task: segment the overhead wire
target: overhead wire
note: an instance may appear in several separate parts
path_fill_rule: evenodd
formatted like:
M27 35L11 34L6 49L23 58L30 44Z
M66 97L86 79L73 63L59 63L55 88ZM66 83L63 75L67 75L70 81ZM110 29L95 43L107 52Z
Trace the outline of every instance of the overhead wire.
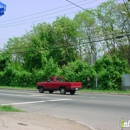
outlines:
M4 28L9 27L20 25L31 23L37 22L45 20L54 18L59 17L57 16L51 16L53 17L48 17L43 19L31 21L27 22L19 23L17 25L17 22L15 22L16 24L7 25L9 24L5 25L7 26L0 25L0 28ZM74 11L75 12L65 13L67 14L71 14L76 12ZM64 16L62 15L64 14L60 15L59 16ZM24 19L24 21L25 21L25 20Z
M125 35L129 34L129 32L125 33L121 32L114 32L114 31L105 36L107 37L117 34L118 35L122 34ZM1 39L0 42L2 41L6 41L10 38L5 38L7 39ZM98 33L100 31L93 31L93 33ZM97 37L93 37L91 38L95 38ZM100 34L100 36L101 36L101 35Z
M109 40L118 39L122 38L126 36L130 36L130 34L125 34L127 35L122 35L116 36L112 38L108 38L96 40L89 42L91 41L83 43L70 44L69 46L67 45L62 45L62 48L61 46L59 47L51 47L53 46L49 47L51 46L45 46L49 48L48 49L46 48L39 49L38 47L38 51L51 50L49 49L53 50L57 50L63 48L69 48L74 47L80 45L85 45L89 43L93 43L106 41ZM24 52L22 51L13 52L9 53L5 52L8 54L14 54L21 53L34 52L34 51L34 47L35 49L36 47L37 46L32 46L33 48L27 47L14 48L10 48L11 50L15 50L19 49L19 50L24 48L27 49L25 48L33 49L33 50L25 51ZM36 48L35 50L37 53L37 49Z
M74 5L83 10L85 11L87 10L82 7L68 0L65 1L67 1L73 5Z
M19 25L19 24L17 24L17 23L19 23L19 22L28 21L29 20L40 18L42 17L58 13L60 12L62 12L67 10L67 11L76 7L70 7L70 8L63 9L58 11L56 11L48 14L45 14L40 16L34 17L33 18L25 19L19 21L16 21L16 22L11 22L12 23L0 24L0 28L3 28L9 26L10 24L12 24L11 26L13 25L15 25L15 23L16 23L16 25ZM94 2L98 0L94 0L90 2L84 3L80 5L86 5L86 4L89 4ZM45 19L39 19L40 20L30 21L30 24L31 22L37 22L37 21L40 21ZM63 7L68 7L68 6L63 6ZM8 22L9 20L6 20L6 22ZM26 22L20 24L23 24L26 23ZM71 12L71 13L75 13L75 12ZM45 11L45 12L48 12L48 11ZM67 13L67 14L70 14L70 13ZM1 26L4 26L4 27L1 27ZM54 9L51 9L54 10ZM53 16L56 17L56 16ZM16 18L19 19L19 18ZM27 17L25 16L25 17ZM79 3L79 2L78 2ZM69 5L70 6L70 5ZM58 9L58 8L57 8ZM50 10L51 11L51 10ZM78 12L78 11L77 11ZM52 17L51 17L52 18ZM48 18L47 18L48 19ZM4 22L5 23L5 22ZM27 22L28 23L28 22Z
M36 22L37 20L34 21L31 21L31 22L24 22L24 23L20 23L20 24L8 25L8 26L0 27L0 28L10 27L10 26L17 26L17 25L27 24L27 23ZM50 19L56 17L56 16L53 16L53 17L48 17L48 18L42 19L42 20ZM71 13L75 13L75 11L74 12L71 12L66 14L71 14ZM80 2L76 2L79 3L85 1L86 0L80 1ZM98 0L95 0L88 3L91 3ZM68 7L68 5L60 7L62 8L62 7L66 7L67 6ZM49 14L47 14L43 16L48 16ZM20 17L16 19L22 18L22 17ZM53 13L57 13L57 12L54 12L52 13L53 14ZM27 15L27 16L23 16L26 17L30 15ZM71 9L70 7L69 9ZM62 11L64 11L63 9ZM36 16L35 18L37 18ZM54 10L54 9L51 9ZM13 19L10 19L13 20ZM74 7L73 7L74 8ZM56 9L56 8L55 8ZM58 9L58 8L57 8ZM66 9L65 9L66 10ZM68 9L67 10L68 10ZM47 12L47 11L46 12ZM61 11L60 12L61 12ZM41 13L41 12L40 12ZM38 13L37 13L38 14ZM30 16L31 16L31 15ZM62 15L61 15L62 16ZM32 18L33 19L33 18ZM29 20L29 19L28 19ZM25 21L25 20L24 21ZM38 20L39 21L39 20ZM41 21L41 20L40 21Z
M120 37L120 35L126 36L130 34L130 32L125 33L121 32L112 32L107 35L105 36L111 38L114 33L114 37L116 34L116 37ZM88 37L81 39L78 40L86 40L87 38ZM0 41L5 40L7 41L8 39L9 38L5 39L0 40ZM96 33L100 31L95 31L92 33ZM99 37L105 37L100 35L99 35ZM92 37L94 39L98 37ZM24 48L24 47L23 46L23 48ZM26 48L26 47L25 46L25 48Z
M6 22L14 20L23 18L32 16L37 15L43 13L48 12L62 8L70 6L70 4L67 5L55 8L48 10L35 13L23 16L11 19L7 20L1 21L1 23L4 22ZM83 0L75 3L81 3L87 0ZM98 0L93 0L96 1Z
M24 16L11 19L8 19L4 21L0 21L0 23L1 23L5 22L4 23L6 23L6 25L4 24L3 25L1 24L0 27L1 28L5 28L19 25L28 24L29 23L41 21L42 22L44 20L55 18L59 16L64 16L63 14L55 16L49 17L42 19L37 20L28 22L25 22L27 20L21 20L24 21L23 23L16 24L15 25L13 21L12 25L8 25L9 23L8 22L15 20L20 20L18 19L26 18L27 16L27 18L31 16L38 15L40 14L49 12L54 10L59 10L59 13L60 12L67 10L68 10L68 9L69 8L65 9L63 11L63 8L70 6L73 6L69 4L64 6L59 7L44 11L36 13L30 14L31 15L26 15ZM51 15L57 13L58 11L56 12L54 12L49 14L49 13L45 15L39 17L41 17ZM92 0L94 1L90 1L86 3L84 3L84 5L92 3L96 1L99 1L97 0ZM65 15L67 15L68 14L68 15L74 13L78 12L79 11L75 11L73 12L68 12L70 13L64 14ZM84 0L80 1L75 3L82 3L86 1L87 0ZM70 8L69 9L72 9L76 7L72 7ZM34 19L37 18L38 17L34 17ZM61 10L58 9L61 9L62 8L62 10ZM31 18L29 19L33 19L33 18ZM1 41L2 41L4 40L0 40ZM14 22L16 23L18 22Z

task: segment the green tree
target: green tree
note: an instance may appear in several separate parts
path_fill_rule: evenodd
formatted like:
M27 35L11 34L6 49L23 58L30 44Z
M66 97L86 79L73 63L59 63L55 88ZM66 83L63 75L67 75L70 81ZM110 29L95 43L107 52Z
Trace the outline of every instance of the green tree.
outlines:
M96 61L95 66L94 66L98 76L99 84L98 89L111 90L119 90L121 89L122 81L122 74L127 72L127 65L128 65L126 61L127 60L122 60L116 57L115 55L111 57L107 55L104 55L103 58L100 59Z
M9 58L10 60L9 56L1 52L0 55L0 71L4 71L4 70L8 64L9 62Z
M87 59L88 56L90 56L90 54L96 54L98 51L97 44L94 42L92 42L97 40L97 35L99 30L97 25L96 20L95 10L85 10L87 11L80 12L75 15L74 20L77 24L77 28L78 34L79 34L77 38L78 42L78 48L80 55L81 58Z
M81 60L77 60L73 62L69 62L67 66L63 66L61 69L61 75L65 77L67 80L68 81L77 81L82 82L83 86L88 88L89 87L94 88L94 86L92 83L91 86L89 85L88 84L87 78L89 77L90 78L93 80L95 78L95 74L96 74L93 68L88 65L88 63Z
M54 42L55 40L54 48L56 49L52 49L50 54L53 58L54 59L57 61L58 61L58 65L60 66L65 65L69 62L76 60L78 57L78 53L76 52L77 48L76 46L77 42L76 37L77 39L78 32L77 34L76 26L77 26L75 22L67 17L59 17L53 22L54 34L54 39L55 37Z

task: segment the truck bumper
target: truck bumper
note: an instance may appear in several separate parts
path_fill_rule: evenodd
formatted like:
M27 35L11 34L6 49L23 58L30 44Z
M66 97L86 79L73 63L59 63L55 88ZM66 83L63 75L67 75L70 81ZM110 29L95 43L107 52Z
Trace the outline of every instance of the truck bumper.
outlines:
M76 91L80 89L78 88L71 88L71 90L75 90Z

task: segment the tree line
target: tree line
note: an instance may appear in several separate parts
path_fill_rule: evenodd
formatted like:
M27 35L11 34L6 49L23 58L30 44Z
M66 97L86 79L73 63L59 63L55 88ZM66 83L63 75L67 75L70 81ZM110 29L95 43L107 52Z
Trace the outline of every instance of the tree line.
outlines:
M130 73L130 56L129 58L130 50L130 35L129 30L130 26L129 22L130 18L129 13L123 3L118 3L114 0L109 0L101 4L97 8L81 11L76 14L73 19L65 16L57 17L53 23L49 23L43 22L33 26L31 30L22 36L20 37L14 37L9 39L5 46L0 52L0 85L11 86L30 87L34 87L38 81L43 81L50 76L55 75L61 75L65 77L69 81L78 81L82 82L84 87L89 88L95 88L95 77L98 77L98 89L110 89L117 90L121 89L122 80L121 79L123 73ZM128 1L126 6L130 5Z

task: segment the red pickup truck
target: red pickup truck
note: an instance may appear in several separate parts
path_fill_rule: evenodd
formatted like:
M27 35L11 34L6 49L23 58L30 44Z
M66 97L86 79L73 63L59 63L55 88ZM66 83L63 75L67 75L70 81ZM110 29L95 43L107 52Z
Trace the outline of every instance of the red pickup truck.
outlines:
M66 82L64 78L65 77L58 76L55 76L48 78L47 81L43 82L38 82L36 86L40 93L43 93L45 91L50 91L48 92L53 93L55 91L59 90L61 94L66 94L66 92L71 92L69 93L73 95L73 93L74 95L76 91L82 88L82 83L80 82Z

